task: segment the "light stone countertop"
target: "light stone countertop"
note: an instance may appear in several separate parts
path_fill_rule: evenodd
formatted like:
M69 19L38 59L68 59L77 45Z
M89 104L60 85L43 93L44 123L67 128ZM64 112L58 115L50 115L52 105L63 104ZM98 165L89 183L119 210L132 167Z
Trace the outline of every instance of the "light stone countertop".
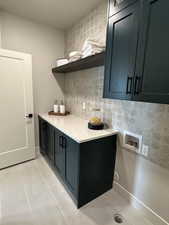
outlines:
M115 135L119 132L118 131L110 129L96 130L92 130L88 129L88 120L83 119L79 117L73 115L61 116L53 116L46 114L48 113L42 113L44 114L39 114L40 117L45 120L53 126L68 136L76 141L76 142L81 143L105 137Z

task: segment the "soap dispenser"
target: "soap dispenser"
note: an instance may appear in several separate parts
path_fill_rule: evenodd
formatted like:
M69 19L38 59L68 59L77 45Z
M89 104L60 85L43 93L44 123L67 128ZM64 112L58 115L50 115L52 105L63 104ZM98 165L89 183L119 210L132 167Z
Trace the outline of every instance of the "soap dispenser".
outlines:
M62 100L59 108L60 110L61 115L62 114L65 114L66 113L65 106Z
M57 101L56 99L54 106L54 113L59 113L59 106Z

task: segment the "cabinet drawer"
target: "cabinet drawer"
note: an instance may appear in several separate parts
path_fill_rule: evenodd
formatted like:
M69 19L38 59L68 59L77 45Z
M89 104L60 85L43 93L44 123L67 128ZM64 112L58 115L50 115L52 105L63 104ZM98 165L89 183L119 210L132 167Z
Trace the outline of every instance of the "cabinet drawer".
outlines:
M131 4L137 1L138 0L109 0L109 17L110 17L117 13L126 7L127 7Z

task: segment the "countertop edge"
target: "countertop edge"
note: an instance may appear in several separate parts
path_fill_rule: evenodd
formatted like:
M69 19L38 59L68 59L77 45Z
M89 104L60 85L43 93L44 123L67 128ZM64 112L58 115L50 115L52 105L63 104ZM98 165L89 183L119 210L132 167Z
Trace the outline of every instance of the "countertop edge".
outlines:
M80 140L75 137L68 132L52 123L44 117L46 116L42 114L38 114L38 118L39 117L49 123L49 124L65 134L66 135L75 141L80 144L83 143L90 141L95 140L102 138L113 136L118 134L119 132L116 130L110 129L108 129L110 132L110 133L105 134L94 137L83 139ZM82 119L83 118L77 117L78 118ZM110 131L111 130L112 130L112 132Z

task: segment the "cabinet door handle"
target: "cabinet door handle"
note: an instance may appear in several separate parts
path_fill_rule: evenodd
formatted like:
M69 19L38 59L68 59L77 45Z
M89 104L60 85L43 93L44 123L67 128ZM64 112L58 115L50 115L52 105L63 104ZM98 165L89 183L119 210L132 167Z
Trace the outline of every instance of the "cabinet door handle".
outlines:
M59 136L59 146L62 147L63 147L63 136Z
M65 137L63 137L63 148L66 149L67 143L67 141Z
M131 94L132 92L132 85L133 77L128 76L127 81L126 95L127 94Z
M138 95L139 93L139 89L141 77L137 76L136 75L135 80L134 91L134 95Z

